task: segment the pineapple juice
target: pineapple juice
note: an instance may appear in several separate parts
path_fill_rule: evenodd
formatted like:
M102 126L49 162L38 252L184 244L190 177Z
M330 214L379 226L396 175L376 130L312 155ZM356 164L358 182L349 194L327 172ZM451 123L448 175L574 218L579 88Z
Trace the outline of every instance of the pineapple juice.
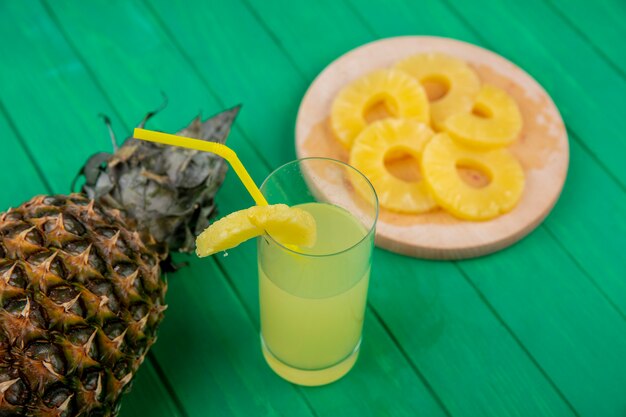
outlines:
M258 239L259 265L261 332L264 357L274 371L287 380L303 385L319 385L334 381L348 372L355 362L358 355L369 279L373 234L367 235L367 231L355 217L340 207L322 203L308 203L295 206L311 213L315 218L317 225L317 242L313 248L299 249L305 253L298 253L284 248L267 236Z

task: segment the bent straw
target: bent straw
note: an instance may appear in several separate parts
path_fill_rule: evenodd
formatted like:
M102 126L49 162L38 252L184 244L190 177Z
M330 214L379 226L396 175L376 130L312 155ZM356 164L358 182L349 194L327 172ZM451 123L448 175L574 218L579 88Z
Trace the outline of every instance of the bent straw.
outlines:
M219 143L211 142L149 130L138 128L135 127L133 137L137 139L168 145L181 147L201 151L213 153L227 160L257 205L268 205L266 200L252 179L234 151L225 145Z

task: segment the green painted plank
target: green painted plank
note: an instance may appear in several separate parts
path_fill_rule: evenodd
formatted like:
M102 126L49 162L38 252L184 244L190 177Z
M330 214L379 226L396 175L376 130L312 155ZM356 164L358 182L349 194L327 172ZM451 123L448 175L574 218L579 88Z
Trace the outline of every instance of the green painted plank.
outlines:
M202 7L189 7L188 3L180 0L163 3L165 9L162 14L154 13L161 21L165 19L179 22L180 26L168 33L177 39L193 39L196 33L210 34L210 42L204 44L196 43L180 49L185 51L187 55L193 54L192 68L206 80L216 94L227 102L239 100L246 103L246 110L237 121L255 149L273 149L265 158L275 166L296 156L293 147L284 147L283 138L291 135L292 127L287 124L294 105L284 106L284 100L290 100L290 104L296 103L303 92L297 76L290 73L283 73L272 82L268 82L267 73L277 76L274 67L285 62L270 61L265 58L270 51L260 48L249 48L250 41L265 42L268 35L257 26L253 18L248 13L239 13L236 4L218 2L209 4L210 8ZM280 100L258 100L257 96L261 85ZM234 13L238 14L236 24L224 25L224 13ZM148 9L154 11L155 3L145 2ZM220 29L208 32L199 28L213 27ZM247 36L240 36L240 28L246 28Z
M522 3L514 2L508 3L486 0L478 7L467 2L452 0L454 9L497 51L520 65L537 78L553 97L568 126L583 140L585 144L619 180L622 185L626 185L626 167L623 163L622 155L626 154L626 141L612 138L619 138L626 129L626 120L623 116L623 110L626 106L626 81L583 39L550 8L540 0L532 0ZM510 42L511 33L515 33L516 42Z
M347 51L371 40L370 35L362 30L355 30L354 18L341 1L323 0L312 2L300 2L296 8L290 0L258 1L242 0L249 10L266 30L277 45L293 63L294 69L299 72L308 84L313 81L314 77L322 71L326 65ZM347 18L346 24L338 24L337 19L328 19L329 15ZM303 30L303 25L308 28L315 27L314 33ZM370 2L367 7L372 7L375 2ZM302 51L294 54L293 51Z
M265 154L271 166L276 166L295 158L295 150L291 147L285 147L283 143L293 137L292 121L305 86L294 72L276 72L276 67L288 66L288 58L263 48L250 47L256 44L272 44L268 34L260 28L254 18L236 3L225 2L197 3L191 6L185 0L162 2L145 2L148 9L160 12L154 14L159 18L187 56L193 57L193 65L209 82L213 91L226 103L242 101L246 105L246 112L242 114L238 122L252 142L263 148L272 151ZM262 90L272 97L269 101L264 95L258 94ZM287 100L290 106L283 106ZM267 58L271 53L272 59Z
M41 179L10 124L1 112L2 106L0 102L0 136L2 145L3 162L0 174L0 186L2 190L0 194L0 213L11 207L15 207L28 200L33 196L39 194L43 194L47 192L46 185Z
M202 111L221 108L225 105L219 102L213 93L204 88L200 79L188 68L181 72L181 57L158 29L158 25L150 16L148 11L135 2L95 2L92 7L77 7L76 1L64 1L44 2L45 8L79 52L80 58L75 55L74 59L85 59L91 72L115 109L122 109L119 113L123 123L129 127L136 125L148 111L163 103L162 93L168 97L168 106L147 124L168 131L175 131ZM111 29L105 33L98 29L107 24ZM226 104L232 107L240 102L235 100ZM110 20L104 23L102 13ZM115 14L120 18L112 19Z
M440 415L441 411L420 385L419 381L399 352L395 351L394 355L374 356L375 360L362 366L367 377L333 385L329 390L311 391L319 394L306 394L312 398L316 395L315 405L319 405L318 413L326 409L331 410L339 404L357 415L370 415L384 409L395 410L396 415L411 415L412 411L418 409L425 409L434 415ZM240 198L244 190L231 175L220 193L219 204L224 210L223 195L232 195L239 207L251 204ZM395 394L386 399L377 401L377 407L362 402L362 398L367 397L378 391L381 382L390 387L397 387ZM394 347L379 325L373 328L376 340L381 340L381 343L373 347L374 352L387 352ZM157 355L167 372L173 379L177 378L177 368L167 368L170 362L175 363L174 359L162 351L169 346L166 342L166 348L156 349ZM252 160L250 149L243 146L237 146L243 160ZM65 27L70 30L69 18L62 9L58 14ZM254 267L250 270L250 265L256 265L256 261L247 265L246 272L255 276L254 282L256 287L256 271ZM148 79L154 77L149 64L145 64L147 74L139 74ZM105 88L110 88L106 76L99 77ZM96 45L82 45L81 50L92 49L97 50ZM235 134L230 144L243 145L243 141L238 141ZM123 88L127 88L133 91L133 83L128 80ZM89 63L98 58L85 53L86 58ZM102 32L116 29L103 24ZM158 75L159 62L154 62L154 73ZM336 399L331 403L323 399L330 396ZM122 25L128 24L123 17L118 17ZM257 165L252 164L251 171L254 176ZM127 54L131 57L135 52L128 49ZM179 71L189 71L182 64ZM395 369L393 374L387 374L389 368ZM103 11L96 9L97 14L102 15ZM171 85L175 85L176 80L170 80ZM118 68L125 68L120 61ZM119 76L114 82L119 85ZM98 68L94 72L99 75ZM112 85L111 88L121 88Z
M408 352L412 360L430 382L453 415L466 416L555 416L576 415L525 351L520 348L517 341L476 295L474 289L463 279L458 277L458 271L453 264L422 261L406 262L401 256L380 250L374 260L379 264L389 265L395 263L402 265L402 269L385 268L373 282L371 299ZM416 317L414 322L406 317Z
M554 7L561 16L565 20L578 32L579 36L588 40L596 50L606 58L622 76L626 75L626 53L623 47L623 41L626 37L626 3L618 0L599 0L592 3L584 1L547 0L548 4Z
M585 156L585 152L577 142L571 142L570 153L570 163L567 184L554 211L545 222L546 229L555 236L581 267L602 290L621 313L626 317L626 283L624 279L626 268L626 259L623 255L623 249L626 245L626 193L591 159Z
M3 2L4 9L0 16L0 39L12 41L0 41L0 55L7 64L0 66L0 89L7 112L28 142L32 152L45 158L44 172L56 193L68 192L72 179L86 158L97 150L109 150L111 146L106 128L97 115L102 112L110 115L118 133L122 132L120 121L94 85L88 73L60 37L55 27L38 3L32 2L25 8L21 2ZM42 46L46 44L54 44L54 57L50 56L49 49Z
M516 246L515 250L519 257L525 260L524 265L512 264L509 256L491 256L488 262L473 260L460 263L461 267L490 302L503 319L574 406L581 416L618 416L626 409L626 367L623 362L626 349L626 322L597 292L594 287L564 252L555 251L552 247L551 240L544 230L539 230Z

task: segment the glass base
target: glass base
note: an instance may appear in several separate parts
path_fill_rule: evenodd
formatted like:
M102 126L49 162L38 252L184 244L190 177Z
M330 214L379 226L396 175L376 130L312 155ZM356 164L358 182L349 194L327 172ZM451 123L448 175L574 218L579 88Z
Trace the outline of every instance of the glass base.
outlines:
M325 385L336 381L341 378L349 372L356 362L360 351L360 341L357 345L355 349L350 355L340 362L330 367L319 370L306 370L293 367L284 363L272 354L266 346L262 336L261 338L262 352L267 363L275 373L284 379L295 384L305 386L316 386Z

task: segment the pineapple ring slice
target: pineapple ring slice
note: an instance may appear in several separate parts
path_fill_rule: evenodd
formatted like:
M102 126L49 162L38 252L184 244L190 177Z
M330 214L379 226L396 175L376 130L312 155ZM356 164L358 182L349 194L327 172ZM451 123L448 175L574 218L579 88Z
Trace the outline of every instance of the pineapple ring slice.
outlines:
M474 98L480 89L480 81L475 71L460 59L440 53L426 53L409 57L396 63L395 68L407 73L416 79L425 87L431 83L442 85L446 88L442 96L432 99L430 103L432 126L438 131L444 130L444 124L447 118L454 114L461 112L469 112L472 107Z
M402 72L391 69L386 69L373 72L360 78L343 88L334 99L331 109L331 127L337 139L348 151L351 147L354 140L368 124L365 118L366 111L377 103L383 102L388 112L395 118L411 118L428 123L430 115L427 97L423 88L416 80Z
M235 247L248 240L266 233L282 244L291 247L310 247L314 245L316 240L316 223L314 217L307 211L281 204L262 206L254 206L244 210L233 212L213 223L202 232L196 239L196 253L198 257L203 257Z
M410 119L387 119L373 123L367 127L356 139L350 155L350 164L359 170L369 179L377 193L381 206L390 210L407 213L423 213L436 207L436 203L424 181L410 182L399 179L390 173L385 166L385 155L390 151L402 151L407 153L417 160L421 159L424 147L433 135L432 131L426 124ZM354 183L363 185L363 181L355 181ZM369 190L359 190L364 194Z
M523 169L515 157L507 149L498 149L483 151L465 147L455 142L447 134L443 133L433 137L424 150L422 158L422 167L425 179L438 204L456 217L471 220L487 220L509 211L515 207L523 192L525 180ZM474 167L486 173L490 179L490 183L482 188L474 188L464 182L457 171L458 165Z
M473 111L468 111L451 116L446 120L445 128L452 138L467 145L483 148L493 148L507 146L516 140L522 128L522 117L517 104L513 98L503 90L491 85L485 84L476 97L473 106Z

